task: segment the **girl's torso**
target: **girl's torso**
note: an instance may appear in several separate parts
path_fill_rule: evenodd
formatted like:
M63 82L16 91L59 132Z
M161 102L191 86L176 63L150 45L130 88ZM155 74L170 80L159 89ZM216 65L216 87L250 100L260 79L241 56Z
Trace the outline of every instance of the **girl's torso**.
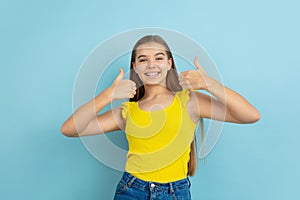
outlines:
M160 96L154 99L145 99L139 102L127 102L123 103L122 115L126 122L125 130L129 148L127 157L126 170L132 174L144 180L149 180L161 182L165 182L177 180L186 177L187 171L187 164L189 160L190 146L193 139L196 126L195 120L193 121L189 112L193 111L192 107L187 105L191 98L188 90L178 91L175 95L168 95Z

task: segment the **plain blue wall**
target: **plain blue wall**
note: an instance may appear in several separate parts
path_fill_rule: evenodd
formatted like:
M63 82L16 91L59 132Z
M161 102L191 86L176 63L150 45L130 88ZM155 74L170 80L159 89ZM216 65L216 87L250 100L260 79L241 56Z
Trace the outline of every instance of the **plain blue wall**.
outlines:
M299 199L300 162L299 157L300 146L299 125L300 100L298 83L300 31L299 24L299 3L295 0L276 1L272 0L261 1L257 0L247 1L230 0L226 1L139 1L135 0L123 1L15 1L0 2L0 55L1 59L0 88L1 93L0 188L0 199L63 200L81 200L112 199L116 185L122 173L109 168L98 161L86 150L80 140L65 137L58 132L63 122L72 112L72 93L74 80L81 64L93 48L111 36L131 29L147 27L158 27L176 30L192 38L205 48L216 64L226 85L243 95L261 111L261 119L258 123L251 125L226 124L217 145L206 159L206 165L199 164L197 176L192 177L192 199L221 200L266 200Z

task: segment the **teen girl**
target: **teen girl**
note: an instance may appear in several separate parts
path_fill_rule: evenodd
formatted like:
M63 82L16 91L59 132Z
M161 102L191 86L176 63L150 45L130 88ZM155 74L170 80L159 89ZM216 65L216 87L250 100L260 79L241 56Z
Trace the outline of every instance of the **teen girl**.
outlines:
M186 71L178 75L172 54L166 42L160 37L156 35L149 35L140 39L135 45L131 55L130 80L122 80L124 73L122 69L111 86L106 89L89 102L80 107L62 126L61 131L64 135L71 137L78 137L99 134L119 130L124 130L128 141L128 151L125 171L116 189L114 199L129 200L139 199L143 200L156 199L191 199L189 176L193 176L196 168L195 136L194 134L197 122L205 118L242 124L247 123L254 123L260 119L260 113L245 98L208 76L195 58L194 63L197 69ZM121 107L115 108L102 114L95 115L113 100L129 98L129 101L123 103ZM204 90L210 93L213 97L200 93L195 90Z

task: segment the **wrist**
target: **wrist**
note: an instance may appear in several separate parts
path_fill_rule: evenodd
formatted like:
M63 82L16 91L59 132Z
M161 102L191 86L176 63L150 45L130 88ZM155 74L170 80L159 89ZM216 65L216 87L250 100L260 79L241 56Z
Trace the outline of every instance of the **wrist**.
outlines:
M109 103L113 100L112 93L113 89L110 87L109 87L104 90L95 98L96 102L100 101L102 102Z
M113 95L113 89L111 86L109 87L108 88L104 90L105 99L106 99L110 102L114 100Z
M218 87L219 89L221 84L213 78L208 76L205 78L206 84L206 88L204 89L208 92L211 92L218 89Z

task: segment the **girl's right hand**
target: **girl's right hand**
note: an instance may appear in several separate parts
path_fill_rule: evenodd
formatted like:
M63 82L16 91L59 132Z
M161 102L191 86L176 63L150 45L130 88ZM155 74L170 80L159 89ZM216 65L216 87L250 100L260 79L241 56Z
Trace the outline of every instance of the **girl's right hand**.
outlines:
M116 78L111 86L112 90L112 92L111 96L112 100L128 98L133 98L136 93L136 86L135 82L132 81L127 79L123 80L122 79L124 75L123 69L121 68L120 67L120 72L118 76Z

